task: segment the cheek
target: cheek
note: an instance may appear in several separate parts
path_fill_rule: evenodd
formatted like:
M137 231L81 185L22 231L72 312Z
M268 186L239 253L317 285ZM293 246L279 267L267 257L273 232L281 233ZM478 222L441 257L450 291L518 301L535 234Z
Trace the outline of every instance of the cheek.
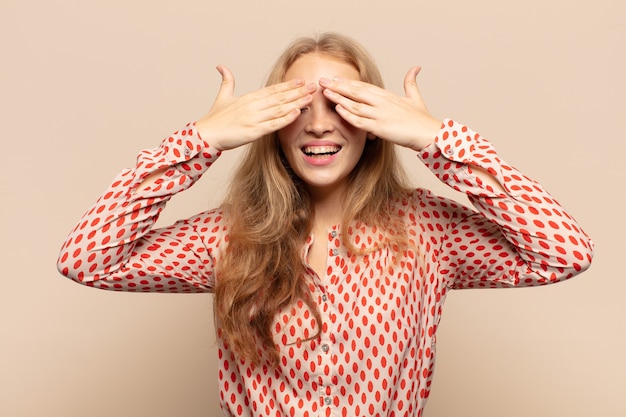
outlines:
M291 137L289 130L285 128L277 132L277 136L279 144L279 145L284 152L286 147L286 146L289 142Z
M297 132L299 130L298 125L298 119L289 125L277 131L277 136L280 144L283 148L294 140Z
M354 127L350 125L348 125L348 127L344 130L345 134L345 137L350 138L350 141L354 143L360 143L362 142L364 144L367 138L367 132L363 130Z
M367 132L358 128L357 128L350 124L346 121L342 119L341 120L341 128L346 136L354 139L358 140L367 136Z

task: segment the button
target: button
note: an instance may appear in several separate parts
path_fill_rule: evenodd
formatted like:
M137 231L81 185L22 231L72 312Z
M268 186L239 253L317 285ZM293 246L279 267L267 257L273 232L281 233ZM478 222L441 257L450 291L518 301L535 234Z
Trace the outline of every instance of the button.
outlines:
M454 154L454 150L453 148L449 148L444 152L449 156L453 156Z
M332 401L332 398L330 397L326 397L325 396L324 401L326 405L331 405Z
M334 256L337 256L339 252L338 249L333 249L333 250L332 252Z
M331 233L331 237L335 238L337 235L337 233L334 229Z
M322 301L325 302L327 301L327 296L328 295L324 294L322 296Z
M192 152L191 149L187 148L185 148L184 151L184 155L186 156L190 156Z
M325 353L329 351L329 346L328 344L324 344L323 346L322 344L322 349L324 353L325 351Z

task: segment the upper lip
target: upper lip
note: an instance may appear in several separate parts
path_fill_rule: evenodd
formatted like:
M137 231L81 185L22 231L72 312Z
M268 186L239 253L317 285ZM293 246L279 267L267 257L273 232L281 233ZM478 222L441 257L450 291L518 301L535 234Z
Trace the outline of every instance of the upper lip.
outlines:
M334 142L326 140L314 140L316 141L311 141L307 142L301 146L302 148L306 147L319 146L333 146L340 147L342 146Z
M326 140L316 140L314 141L310 141L303 144L303 145L299 148L304 149L308 147L332 147L341 148L342 146L334 142Z

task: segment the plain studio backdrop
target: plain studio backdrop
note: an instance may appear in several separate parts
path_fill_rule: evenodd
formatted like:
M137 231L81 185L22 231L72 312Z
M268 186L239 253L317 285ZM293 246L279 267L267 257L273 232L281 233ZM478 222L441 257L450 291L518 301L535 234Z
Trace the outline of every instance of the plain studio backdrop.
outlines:
M426 1L289 1L127 0L2 0L0 7L0 88L3 171L1 177L2 286L0 292L0 413L1 417L220 416L217 388L216 349L210 295L125 294L88 289L61 277L54 267L64 236L119 170L132 165L139 150L157 145L163 137L208 112L221 80L214 66L225 63L234 71L239 95L259 88L278 54L294 37L330 30L342 32L362 42L379 62L388 89L401 94L403 75L413 64L424 67L417 80L431 112L438 117L452 117L478 131L493 142L503 158L543 184L579 220L596 243L596 257L590 271L568 282L544 288L512 290L459 291L450 293L439 332L437 368L425 416L623 416L626 366L624 239L624 200L626 8L624 0ZM193 189L174 198L159 221L161 226L217 205L240 151L227 152ZM455 197L419 164L413 152L403 151L402 156L417 184Z

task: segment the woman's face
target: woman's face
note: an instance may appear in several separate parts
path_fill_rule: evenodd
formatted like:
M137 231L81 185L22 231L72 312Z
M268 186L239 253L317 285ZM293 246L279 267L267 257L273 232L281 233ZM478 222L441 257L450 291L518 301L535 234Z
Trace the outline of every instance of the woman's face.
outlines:
M318 84L318 89L314 94L313 100L309 106L303 109L301 115L292 123L278 132L280 145L292 170L308 186L310 191L319 195L326 195L343 189L347 179L361 157L366 141L366 132L353 127L337 114L332 103L323 96L319 81L322 77L331 79L335 77L359 80L359 75L356 69L349 64L321 54L311 53L298 58L286 72L285 80L300 78Z

